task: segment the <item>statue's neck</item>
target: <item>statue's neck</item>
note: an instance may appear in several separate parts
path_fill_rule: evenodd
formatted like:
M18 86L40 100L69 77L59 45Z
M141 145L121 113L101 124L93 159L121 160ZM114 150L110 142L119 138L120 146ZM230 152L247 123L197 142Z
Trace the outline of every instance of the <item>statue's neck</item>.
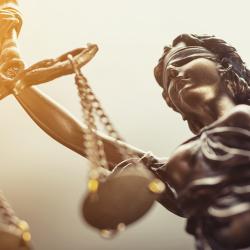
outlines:
M196 127L195 131L192 132L198 133L198 131L204 127L209 125L216 121L218 119L223 116L231 110L236 105L231 99L231 98L226 95L224 95L217 98L210 102L204 104L201 108L200 112L192 117L191 120L191 124L193 124L193 127Z
M226 95L224 95L220 97L215 104L217 106L213 107L216 109L214 110L216 114L216 120L221 117L225 115L227 113L234 107L237 105L232 101L232 99Z

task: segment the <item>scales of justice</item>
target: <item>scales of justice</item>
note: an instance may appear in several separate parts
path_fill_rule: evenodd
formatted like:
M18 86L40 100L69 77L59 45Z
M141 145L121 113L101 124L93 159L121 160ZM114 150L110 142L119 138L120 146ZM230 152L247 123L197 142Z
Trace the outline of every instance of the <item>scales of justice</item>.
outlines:
M40 127L61 143L70 148L70 142L64 141L59 138L60 130L55 133L50 131L50 127L44 125L39 119L46 120L46 114L42 113L45 105L53 115L53 106L38 102L36 106L43 105L37 119L33 117L31 113L25 105L25 100L36 101L36 99L32 100L33 96L40 95L30 86L49 82L58 77L70 74L75 74L75 80L82 110L86 129L82 131L84 156L89 159L90 165L89 178L87 182L87 193L84 198L82 208L82 216L88 224L99 230L102 236L108 238L125 229L125 227L142 217L151 207L154 202L158 199L160 194L167 191L167 187L145 167L149 155L133 150L126 146L122 138L114 128L80 69L93 58L98 50L96 45L90 44L85 48L79 48L68 52L55 59L46 59L26 68L19 52L17 40L22 24L22 16L19 10L17 0L0 0L0 87L0 99L12 94ZM32 249L31 236L27 222L18 218L2 193L0 197L0 250ZM122 161L111 168L106 157L112 157L105 147L103 139L98 135L96 117L100 121L108 135L113 141Z

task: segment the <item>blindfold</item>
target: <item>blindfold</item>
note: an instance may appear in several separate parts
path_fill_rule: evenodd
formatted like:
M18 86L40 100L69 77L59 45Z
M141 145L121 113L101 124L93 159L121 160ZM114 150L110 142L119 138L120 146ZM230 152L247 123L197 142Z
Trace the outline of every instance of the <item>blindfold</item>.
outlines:
M170 63L173 65L183 61L183 62L193 60L199 58L204 58L209 59L214 61L218 61L217 57L214 54L203 47L199 46L190 46L186 47L181 47L173 51L169 51L171 52L166 56L164 60L165 62L165 67L167 67Z

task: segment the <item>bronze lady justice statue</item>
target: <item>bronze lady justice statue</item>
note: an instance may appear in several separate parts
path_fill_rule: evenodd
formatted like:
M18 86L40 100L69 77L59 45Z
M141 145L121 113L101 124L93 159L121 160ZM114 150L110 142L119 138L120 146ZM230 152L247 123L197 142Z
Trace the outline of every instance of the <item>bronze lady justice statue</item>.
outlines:
M249 181L250 173L248 166L250 160L249 143L250 131L249 84L249 71L234 48L224 41L213 36L200 36L183 34L174 39L173 45L164 49L164 53L155 69L155 76L157 81L163 89L163 97L169 106L182 115L183 119L188 121L189 126L195 136L178 147L168 160L164 161L152 155L146 157L145 163L152 172L166 184L167 189L158 200L161 204L174 213L187 218L187 232L195 236L197 249L240 249L250 247L249 231L250 227L250 186ZM14 92L15 97L31 117L45 132L64 145L85 157L86 153L82 147L85 128L54 102L35 88L29 86L47 81L38 77L50 78L49 74L42 75L33 68L29 71L34 73L30 78L24 74L23 81L27 83L20 88L20 80L9 86L6 82L1 92L4 93L2 97ZM104 144L105 153L111 171L123 158L118 149L120 145L111 138L98 134ZM43 61L44 72L51 67L56 67L57 63L66 61L65 56L54 60ZM7 43L2 38L1 45L1 50L16 47L15 43ZM125 146L139 156L144 156L144 152L129 145ZM91 56L87 56L82 64L87 62L94 56L95 50ZM93 48L84 50L87 53L91 52ZM12 53L11 60L17 55ZM69 69L68 73L72 73Z
M163 89L163 97L169 106L182 115L183 119L187 121L191 130L196 136L183 143L170 158L164 166L152 169L175 190L178 205L184 216L188 218L187 231L195 236L197 244L197 249L240 249L245 248L249 249L250 245L249 231L250 227L250 206L249 163L250 157L249 138L250 134L249 81L250 73L235 49L224 41L213 36L201 36L184 34L177 37L173 42L173 46L165 48L164 54L155 69L155 74L157 81Z

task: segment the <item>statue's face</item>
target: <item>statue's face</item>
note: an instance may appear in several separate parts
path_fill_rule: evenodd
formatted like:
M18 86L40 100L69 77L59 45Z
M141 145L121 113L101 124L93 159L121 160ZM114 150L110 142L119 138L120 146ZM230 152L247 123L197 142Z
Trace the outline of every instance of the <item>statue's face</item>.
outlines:
M200 56L195 56L187 53L192 53L192 51L185 50L185 53L177 53L174 52L185 46L184 44L179 44L179 45L171 49L170 53L165 57L164 64L163 89L163 97L169 105L169 102L182 116L184 120L187 120L191 131L197 134L201 128L211 123L218 118L214 112L213 108L217 98L225 94L221 87L220 83L221 79L218 70L218 64L209 58L209 54L203 57L201 52ZM206 52L211 54L211 58L215 58L215 55L210 52ZM175 57L170 58L175 53Z

